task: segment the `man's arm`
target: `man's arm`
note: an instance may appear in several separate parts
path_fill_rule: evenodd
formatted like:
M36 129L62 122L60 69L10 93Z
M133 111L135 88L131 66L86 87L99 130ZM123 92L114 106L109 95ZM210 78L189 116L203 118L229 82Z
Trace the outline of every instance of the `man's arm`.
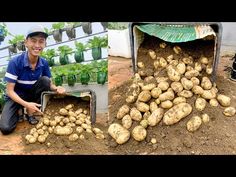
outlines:
M6 86L6 91L8 96L14 101L18 103L27 109L28 109L29 114L30 113L39 112L41 113L40 109L38 108L40 105L36 103L30 102L28 102L24 100L20 97L18 95L14 90L15 86L15 83L10 83L8 82Z

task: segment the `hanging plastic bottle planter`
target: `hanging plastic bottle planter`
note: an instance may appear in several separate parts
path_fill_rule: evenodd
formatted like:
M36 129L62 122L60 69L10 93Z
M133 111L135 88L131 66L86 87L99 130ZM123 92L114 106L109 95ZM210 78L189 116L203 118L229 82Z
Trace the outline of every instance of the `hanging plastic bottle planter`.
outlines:
M88 34L86 35L92 34L92 24L89 22L82 22L81 25L84 33Z

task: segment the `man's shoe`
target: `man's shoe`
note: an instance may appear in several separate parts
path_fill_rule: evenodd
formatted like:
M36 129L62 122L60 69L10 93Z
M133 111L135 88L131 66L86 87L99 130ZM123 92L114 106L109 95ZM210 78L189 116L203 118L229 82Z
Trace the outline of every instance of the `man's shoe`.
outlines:
M39 121L33 116L26 115L28 122L33 125L37 124Z

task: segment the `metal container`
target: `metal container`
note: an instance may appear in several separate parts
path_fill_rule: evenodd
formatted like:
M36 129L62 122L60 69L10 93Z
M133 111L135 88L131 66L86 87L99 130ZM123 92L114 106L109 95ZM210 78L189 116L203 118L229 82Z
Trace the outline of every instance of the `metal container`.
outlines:
M72 92L68 92L64 95L67 96L73 96L77 98L80 98L88 100L90 103L90 110L91 122L93 125L96 121L96 95L94 91L90 90L76 90ZM42 105L41 110L43 113L45 109L49 100L53 97L56 96L63 96L56 93L57 92L46 91L41 94L41 103ZM60 101L58 104L59 107L60 103Z
M216 72L220 56L220 50L222 35L222 25L221 23L213 22L134 22L129 24L130 41L131 47L131 55L132 59L133 71L135 74L137 71L137 52L139 47L143 41L145 37L145 32L141 31L137 26L151 24L156 24L160 26L172 26L170 25L177 27L189 27L198 29L199 25L201 27L203 26L210 27L214 32L216 36L215 37L214 55L213 64L212 81L214 82L216 78ZM155 31L152 32L155 33Z

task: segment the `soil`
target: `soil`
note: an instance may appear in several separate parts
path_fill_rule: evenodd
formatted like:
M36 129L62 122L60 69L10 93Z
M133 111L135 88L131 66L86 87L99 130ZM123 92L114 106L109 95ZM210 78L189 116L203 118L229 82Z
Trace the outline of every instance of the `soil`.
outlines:
M212 107L208 104L204 111L206 113L210 116L210 122L204 124L196 131L192 133L187 131L186 126L187 121L194 115L200 115L203 113L193 109L192 113L178 123L170 126L166 126L160 122L156 127L147 127L147 138L141 142L136 141L131 137L128 142L122 145L118 145L109 135L109 145L113 152L119 154L143 154L141 155L150 154L190 154L195 155L208 154L212 155L217 154L236 154L236 116L230 117L224 116L222 112L224 108L220 106L216 108ZM233 61L228 57L222 56L217 69L217 76L216 83L220 93L227 95L231 97L231 106L236 107L236 83L230 80L229 79L229 72L224 71L225 67L231 67ZM109 124L113 122L121 122L115 118L118 110L125 102L127 90L132 83L132 77L128 77L123 82L113 86L110 86L109 95ZM156 38L146 37L138 51L138 61L143 61L146 67L153 69L152 66L153 60L147 57L147 53L148 49L156 50L157 56L161 56L166 57L173 53L174 57L175 58L179 57L172 51L173 45L169 44L167 48L158 50L160 41ZM184 53L179 56L183 57L192 56L195 61L203 55L209 58L213 58L213 51L214 47L212 41L203 41L198 41L178 44ZM186 101L193 106L196 95L190 99ZM156 138L157 143L153 144L150 142L151 138ZM119 61L119 58L110 57L114 60ZM130 129L131 130L137 123L135 122ZM130 104L128 105L131 107L134 105ZM127 75L124 72L123 75Z

